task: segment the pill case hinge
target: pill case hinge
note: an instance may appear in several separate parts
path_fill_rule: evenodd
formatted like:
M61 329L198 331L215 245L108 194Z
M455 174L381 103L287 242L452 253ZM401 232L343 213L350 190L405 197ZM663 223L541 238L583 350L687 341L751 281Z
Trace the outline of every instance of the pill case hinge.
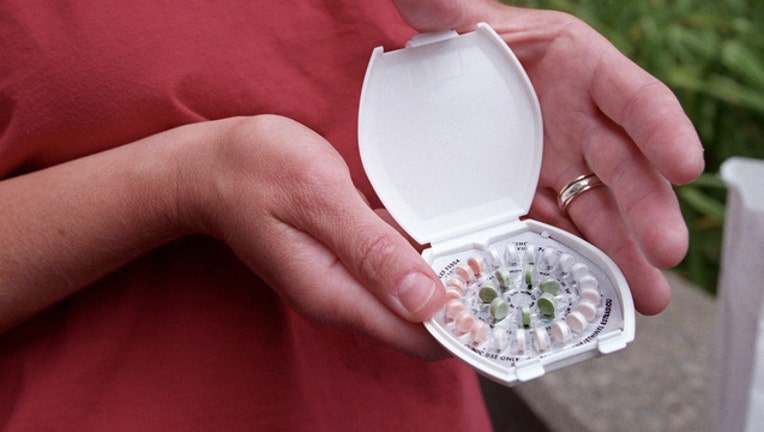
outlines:
M545 371L543 364L537 359L525 362L518 362L516 369L516 373L518 380L522 382L529 381L544 375Z
M417 47L432 43L439 42L451 38L458 37L458 32L451 30L446 31L434 32L418 34L413 36L406 44L406 48L413 47Z
M610 334L608 335L604 335L599 337L598 342L598 349L601 354L609 354L622 349L627 346L627 342L618 334Z
M445 250L457 249L462 246L467 245L486 244L492 238L514 232L523 229L519 219L513 219L508 221L504 221L489 227L485 227L476 231L469 231L461 233L457 236L432 242L431 245L432 252L437 252Z

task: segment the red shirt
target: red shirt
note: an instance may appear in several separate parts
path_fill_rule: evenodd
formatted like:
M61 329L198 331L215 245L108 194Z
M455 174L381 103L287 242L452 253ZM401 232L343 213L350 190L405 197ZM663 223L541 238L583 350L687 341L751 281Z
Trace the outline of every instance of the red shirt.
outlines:
M488 430L490 426L474 373L457 360L430 363L396 352L356 332L314 324L295 314L221 243L208 238L190 237L161 247L0 337L0 430L164 430ZM332 142L350 165L354 182L369 198L374 196L360 166L356 137L357 106L366 65L373 47L399 48L413 33L388 2L326 1L83 1L39 3L20 0L0 4L0 178L31 171L123 144L182 124L237 115L279 113L307 125Z

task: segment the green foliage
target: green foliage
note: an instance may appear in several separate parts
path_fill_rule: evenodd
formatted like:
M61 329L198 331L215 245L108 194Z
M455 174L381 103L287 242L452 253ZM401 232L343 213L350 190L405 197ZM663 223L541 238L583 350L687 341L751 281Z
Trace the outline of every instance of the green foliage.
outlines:
M733 155L764 158L764 3L758 0L648 0L636 2L613 0L529 0L509 2L517 5L560 10L571 13L585 21L604 35L626 55L668 85L675 92L695 126L705 147L706 172L692 184L675 187L690 232L690 251L678 270L708 292L715 292L717 279L724 213L725 185L716 175L722 162Z

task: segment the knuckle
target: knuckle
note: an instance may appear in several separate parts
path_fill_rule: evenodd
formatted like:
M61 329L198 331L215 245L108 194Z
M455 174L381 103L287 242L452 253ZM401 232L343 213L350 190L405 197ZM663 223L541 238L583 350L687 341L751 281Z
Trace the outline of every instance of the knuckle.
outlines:
M548 11L547 14L549 26L551 28L556 29L557 36L566 36L571 38L588 37L593 31L590 26L576 16L565 12L557 11Z
M363 238L359 238L359 243L357 247L358 253L358 266L359 276L366 281L377 281L385 279L392 273L395 267L398 255L398 244L397 239L386 233L381 233L376 235Z

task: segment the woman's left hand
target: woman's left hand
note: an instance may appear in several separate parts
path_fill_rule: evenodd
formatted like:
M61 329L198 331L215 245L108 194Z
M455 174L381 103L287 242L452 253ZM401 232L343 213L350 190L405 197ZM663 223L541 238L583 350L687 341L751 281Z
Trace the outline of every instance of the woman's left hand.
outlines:
M409 24L421 31L453 29L460 31L473 30L478 22L487 22L500 34L523 64L537 92L544 119L544 154L538 187L529 216L581 235L606 252L622 269L630 285L637 310L646 314L655 314L666 308L670 298L670 287L659 269L677 265L686 253L688 245L687 229L671 184L691 182L704 168L702 146L693 126L670 89L625 57L601 35L577 18L564 13L511 7L491 1L395 0L397 7ZM578 176L595 173L608 188L594 188L580 195L563 211L557 206L557 195L563 187Z

